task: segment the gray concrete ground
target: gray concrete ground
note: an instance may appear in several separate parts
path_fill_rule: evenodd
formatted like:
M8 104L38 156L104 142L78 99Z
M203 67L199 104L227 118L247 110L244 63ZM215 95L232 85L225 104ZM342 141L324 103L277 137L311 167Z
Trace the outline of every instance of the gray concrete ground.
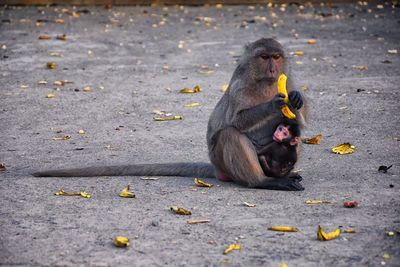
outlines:
M399 131L399 54L392 50L400 49L399 8L390 4L374 5L339 4L334 6L276 7L259 6L187 7L116 7L108 11L102 7L2 7L0 31L1 82L0 89L0 159L7 167L0 174L0 264L6 266L277 266L282 262L292 266L400 266L400 228ZM290 60L291 72L299 90L304 90L310 105L309 124L303 136L323 135L321 145L304 145L298 168L301 172L306 190L302 192L284 192L248 189L233 184L204 179L216 185L210 189L195 188L192 179L176 177L145 180L140 177L34 178L29 173L40 169L109 164L182 161L207 161L205 136L208 117L222 93L219 88L228 82L244 44L262 37L274 37L284 45ZM318 224L331 231L338 226L355 228L355 234L342 233L336 240L322 242L315 238ZM155 109L168 111L185 118L181 121L157 122L152 120ZM339 156L329 152L331 147L348 141L356 146L355 154ZM78 197L58 197L53 194L61 188L70 191L87 191L93 196L89 199ZM116 234L130 237L131 245L128 249L115 248L111 242ZM283 233L268 231L269 226L281 224L299 227L299 233ZM172 204L191 208L193 215L187 217L173 214L168 210ZM119 198L118 193L128 183L136 194L136 199ZM192 95L179 94L180 88L201 85L203 92ZM241 243L242 250L223 255L224 249L231 243ZM342 207L345 200L358 200L359 207L352 209ZM211 219L208 224L188 225L187 219ZM308 205L303 202L310 199L328 200L330 204ZM378 173L378 166L392 165L388 173ZM52 70L45 68L50 60L59 66ZM73 81L63 86L52 85L59 80ZM202 106L189 108L184 105L195 101ZM51 40L38 40L39 35L50 35ZM69 134L71 140L51 140ZM317 39L317 45L306 44L310 38ZM304 51L304 56L289 54L297 50ZM243 202L255 203L256 207L244 207ZM55 38L66 33L66 42ZM386 231L393 231L395 236L389 237ZM41 80L48 81L47 85L37 84ZM88 93L82 90L88 86L92 88ZM50 92L55 98L45 98ZM77 133L82 128L86 134Z

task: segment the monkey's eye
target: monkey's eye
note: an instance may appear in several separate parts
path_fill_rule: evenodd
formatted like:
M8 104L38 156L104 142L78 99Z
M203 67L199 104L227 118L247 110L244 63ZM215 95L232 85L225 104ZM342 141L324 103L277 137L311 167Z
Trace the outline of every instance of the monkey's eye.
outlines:
M273 59L277 60L282 56L278 54L276 54L272 56L273 58Z
M265 54L261 54L260 57L265 60L268 60L270 58L269 55Z

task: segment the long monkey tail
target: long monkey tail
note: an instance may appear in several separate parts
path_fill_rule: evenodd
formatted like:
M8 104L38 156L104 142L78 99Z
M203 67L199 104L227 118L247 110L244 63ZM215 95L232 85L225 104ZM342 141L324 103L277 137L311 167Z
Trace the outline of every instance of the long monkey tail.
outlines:
M33 173L32 175L38 177L82 177L105 176L175 176L192 177L215 178L215 169L213 165L209 163L189 163L183 162L181 163L149 164L140 164L126 165L110 166L90 167L69 169L51 170L42 171Z

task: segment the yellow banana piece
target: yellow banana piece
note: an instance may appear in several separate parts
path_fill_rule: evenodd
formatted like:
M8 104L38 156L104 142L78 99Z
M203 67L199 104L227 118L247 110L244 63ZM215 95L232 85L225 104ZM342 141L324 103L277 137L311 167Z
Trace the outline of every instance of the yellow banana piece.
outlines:
M276 231L289 232L297 232L299 231L298 228L289 226L272 226L274 227L269 227L268 230Z
M287 77L285 74L281 74L278 79L278 93L281 93L285 95L285 100L284 98L285 103L289 103L288 94L286 89L286 85ZM296 115L291 111L287 105L285 105L285 106L281 108L281 111L286 118L291 119L295 119L296 117Z
M317 234L318 240L325 241L327 241L332 240L338 237L340 237L339 236L341 232L340 228L337 228L335 231L327 233L323 230L321 226L320 227L319 225Z

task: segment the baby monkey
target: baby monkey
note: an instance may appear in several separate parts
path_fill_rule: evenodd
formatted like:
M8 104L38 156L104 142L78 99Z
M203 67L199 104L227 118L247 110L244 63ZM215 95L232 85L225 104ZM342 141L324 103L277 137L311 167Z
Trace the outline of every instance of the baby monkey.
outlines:
M297 160L297 146L300 141L300 128L296 121L284 121L278 125L273 135L273 141L269 144L262 148L257 152L260 164L266 176L275 177L288 177L293 169L295 164Z

